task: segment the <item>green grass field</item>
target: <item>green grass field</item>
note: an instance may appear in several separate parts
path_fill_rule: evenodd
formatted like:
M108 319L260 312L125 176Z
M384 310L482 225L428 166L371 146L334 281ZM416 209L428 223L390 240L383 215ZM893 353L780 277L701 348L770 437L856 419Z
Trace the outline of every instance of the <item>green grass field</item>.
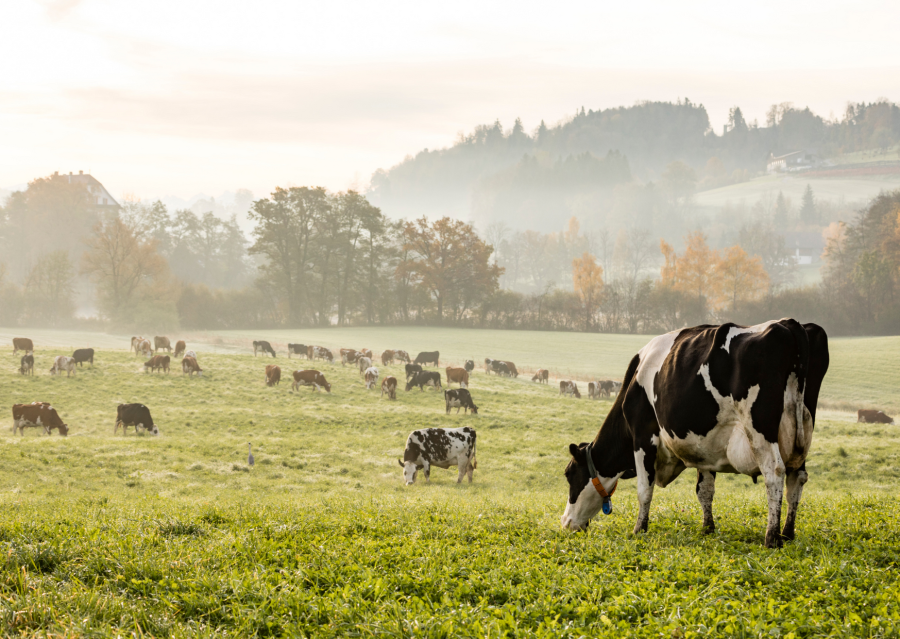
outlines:
M897 426L855 425L855 416L840 410L857 404L895 406L897 338L831 340L832 363L808 468L811 476L798 519L798 540L775 552L762 548L766 496L749 478L720 475L716 500L717 534L702 536L691 471L655 496L649 535L631 536L636 511L635 482L623 482L614 499L615 513L595 522L584 536L560 531L559 520L566 499L566 446L592 438L611 403L559 398L555 388L475 373L470 387L481 414L446 416L439 393L401 390L395 403L363 388L357 369L316 363L334 385L332 394L263 385L265 361L245 348L253 338L342 346L439 350L448 362L496 356L527 366L617 378L646 337L403 328L212 334L191 337L206 373L200 378L142 373L141 358L109 347L123 344L119 336L32 331L38 363L35 378L18 377L11 348L1 357L0 394L5 403L51 401L71 427L71 436L10 435L11 415L0 421L0 622L4 635L135 636L752 636L898 636L900 520L895 503L900 480ZM455 484L456 471L434 470L431 483L404 487L397 461L411 429L438 425L471 425L478 430L478 467L473 484ZM112 434L118 402L147 403L160 427L160 437ZM88 344L98 349L96 364L67 379L48 376L51 357ZM288 362L281 352L277 360L289 380L288 367L305 368L307 361ZM247 441L254 442L255 468L247 468Z

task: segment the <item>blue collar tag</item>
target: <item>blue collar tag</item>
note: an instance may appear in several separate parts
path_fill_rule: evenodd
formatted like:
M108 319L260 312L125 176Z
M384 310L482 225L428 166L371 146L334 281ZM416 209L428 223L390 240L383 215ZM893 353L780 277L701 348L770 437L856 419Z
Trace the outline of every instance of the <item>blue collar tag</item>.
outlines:
M602 506L602 511L604 515L610 515L613 510L611 500L612 499L608 497L603 499Z

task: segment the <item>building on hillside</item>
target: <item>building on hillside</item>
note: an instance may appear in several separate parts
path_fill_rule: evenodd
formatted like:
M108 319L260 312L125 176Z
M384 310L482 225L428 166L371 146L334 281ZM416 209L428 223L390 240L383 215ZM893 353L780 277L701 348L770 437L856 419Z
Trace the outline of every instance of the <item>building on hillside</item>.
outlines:
M774 156L771 152L767 164L767 173L793 172L812 168L817 165L817 160L815 156L805 151L796 151L780 156Z
M95 205L103 209L120 209L121 207L112 196L98 180L89 174L85 174L80 169L77 175L70 172L67 176L69 183L75 183L84 184L94 200Z
M807 265L819 263L825 248L825 242L821 233L817 232L803 231L784 232L785 245L794 257L797 265Z

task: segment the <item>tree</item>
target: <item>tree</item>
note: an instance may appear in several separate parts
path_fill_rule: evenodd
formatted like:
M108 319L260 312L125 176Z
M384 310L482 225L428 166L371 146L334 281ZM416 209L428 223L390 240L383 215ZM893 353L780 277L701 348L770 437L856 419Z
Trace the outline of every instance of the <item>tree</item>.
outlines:
M739 246L733 246L724 250L716 265L716 279L719 290L720 304L726 304L730 306L732 313L738 311L738 301L755 300L761 298L768 289L769 279L761 260L758 256L751 257Z
M742 113L740 107L734 107L729 110L729 118L728 127L729 131L736 133L744 133L748 131L748 126Z
M572 266L574 289L581 299L585 321L585 331L591 331L592 320L603 300L603 291L604 287L602 267L598 264L594 256L584 251L581 257L573 259Z
M777 292L792 283L795 277L797 269L797 262L796 258L786 245L784 236L777 232L777 227L762 220L758 220L742 226L738 234L738 243L750 256L759 256L766 271L773 292Z
M683 214L690 204L691 199L695 192L698 179L695 171L685 162L678 160L668 164L663 172L660 183L664 191L668 196L671 206L676 213Z
M686 246L682 255L678 256L669 244L661 240L661 248L665 261L661 274L662 284L671 286L682 292L692 300L700 322L705 321L711 302L715 301L716 291L715 271L719 259L717 252L709 248L705 234L699 231L688 234L685 239Z
M783 229L788 226L790 211L790 205L787 199L784 197L783 192L779 191L776 202L775 211L773 217L773 223L776 229Z
M805 224L819 224L819 217L812 189L810 185L808 184L804 192L801 205L800 214L801 221Z

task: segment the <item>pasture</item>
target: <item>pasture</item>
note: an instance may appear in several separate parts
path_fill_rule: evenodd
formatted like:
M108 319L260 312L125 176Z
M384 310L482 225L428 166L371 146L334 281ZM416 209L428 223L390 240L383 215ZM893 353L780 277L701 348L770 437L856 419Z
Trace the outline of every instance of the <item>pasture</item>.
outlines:
M264 385L265 360L246 348L252 339L362 348L438 349L449 362L500 356L528 370L543 366L558 374L618 378L647 337L396 328L195 334L187 344L199 352L203 378L143 373L142 359L125 350L128 340L99 334L27 331L36 342L36 377L18 376L7 330L0 331L0 397L6 399L0 434L0 622L4 634L203 636L714 636L898 636L899 459L897 426L858 425L846 410L859 404L892 410L896 405L898 339L831 340L832 360L808 466L810 476L798 517L797 540L776 551L764 549L765 489L748 478L720 474L715 505L718 531L704 537L692 470L655 494L649 535L631 536L636 510L635 481L623 481L614 498L614 514L596 520L585 535L562 532L559 523L566 497L566 446L593 437L611 402L559 398L557 387L486 375L479 365L469 385L480 415L445 415L443 397L432 391L402 391L402 366L387 367L401 382L396 403L365 390L357 368L287 359L284 347L278 348L283 381L272 389ZM431 483L404 487L397 461L411 429L447 425L478 429L475 483L456 485L456 470L433 469ZM12 438L9 404L36 400L51 401L71 428L68 439L34 432ZM144 402L160 426L161 436L112 435L117 403ZM80 368L73 379L49 377L52 355L72 353L68 346L97 348L96 366ZM290 389L290 369L321 369L333 385L332 393ZM247 467L247 441L254 443L255 467Z

